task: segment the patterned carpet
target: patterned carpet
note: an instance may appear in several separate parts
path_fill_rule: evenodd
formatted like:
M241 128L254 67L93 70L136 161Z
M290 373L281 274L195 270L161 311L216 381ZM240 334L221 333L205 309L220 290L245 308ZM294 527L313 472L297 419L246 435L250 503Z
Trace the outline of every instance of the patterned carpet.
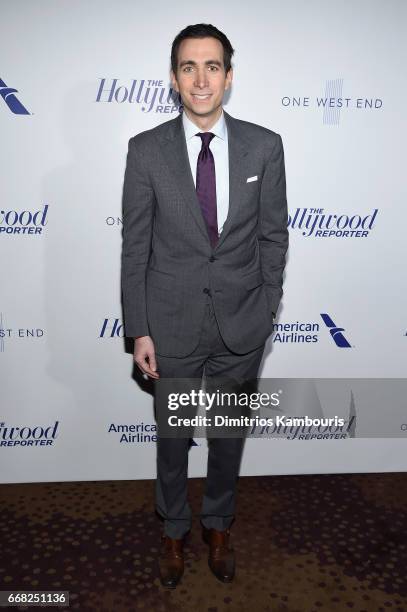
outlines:
M1 546L0 557L0 590L67 590L71 593L69 610L107 612L153 611L238 612L254 611L287 612L351 611L364 612L407 611L407 473L386 474L256 477L240 478L238 490L238 515L232 529L232 541L236 551L237 571L235 582L223 585L213 577L207 565L207 546L200 540L199 515L204 479L189 479L190 501L195 515L194 526L186 545L186 568L182 583L173 591L162 589L158 577L157 555L162 524L154 511L154 481L89 482L0 485ZM18 607L13 610L33 609Z

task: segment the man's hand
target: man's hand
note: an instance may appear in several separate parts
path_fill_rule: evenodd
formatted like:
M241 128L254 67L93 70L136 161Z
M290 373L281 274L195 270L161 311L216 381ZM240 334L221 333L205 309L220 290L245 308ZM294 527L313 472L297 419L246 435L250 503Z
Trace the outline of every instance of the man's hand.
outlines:
M156 370L157 370L154 345L152 338L149 336L140 336L135 338L134 353L134 361L142 372L153 378L158 379L159 375Z

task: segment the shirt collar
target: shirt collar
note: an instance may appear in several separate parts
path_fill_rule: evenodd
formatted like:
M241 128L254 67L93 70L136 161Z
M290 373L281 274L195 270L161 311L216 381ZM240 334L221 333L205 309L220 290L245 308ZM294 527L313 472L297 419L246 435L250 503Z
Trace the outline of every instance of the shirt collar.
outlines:
M185 133L186 140L188 140L195 136L198 132L202 132L206 131L197 127L188 117L184 111L182 114L182 120ZM215 135L225 141L227 137L227 129L223 109L219 118L213 127L209 131L215 134Z

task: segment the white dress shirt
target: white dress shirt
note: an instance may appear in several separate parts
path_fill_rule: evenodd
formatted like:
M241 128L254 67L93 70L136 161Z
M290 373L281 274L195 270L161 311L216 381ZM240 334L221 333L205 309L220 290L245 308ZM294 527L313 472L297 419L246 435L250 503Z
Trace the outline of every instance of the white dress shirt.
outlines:
M216 186L217 214L218 232L220 234L227 217L229 208L229 170L228 143L227 126L222 109L222 114L212 128L208 131L214 133L215 137L211 141L209 147L214 157L215 166ZM195 134L205 131L196 126L183 111L182 118L191 170L194 182L196 187L196 180L197 162L202 143L202 139Z

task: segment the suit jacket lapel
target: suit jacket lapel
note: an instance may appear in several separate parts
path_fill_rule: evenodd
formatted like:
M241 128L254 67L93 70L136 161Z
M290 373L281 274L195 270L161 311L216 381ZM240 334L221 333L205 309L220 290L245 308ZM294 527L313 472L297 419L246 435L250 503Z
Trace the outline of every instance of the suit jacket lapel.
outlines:
M177 118L167 124L168 128L163 141L162 151L173 176L181 193L192 213L206 240L210 243L206 225L196 191L193 177L191 171L182 120L182 113ZM242 199L242 176L244 176L244 158L248 153L248 147L239 135L239 130L236 120L224 111L228 134L229 178L229 207L228 216L223 228L220 238L215 248L218 249L225 239L230 230Z
M182 120L182 113L178 117L168 124L168 129L164 142L163 152L167 163L182 195L193 215L204 236L209 242L209 238L205 222L197 195L189 161L188 154Z
M248 153L248 147L246 143L242 138L237 121L224 110L224 114L226 122L228 134L229 179L229 206L228 215L218 242L215 249L218 249L222 244L233 226L233 222L237 214L242 201L242 179L245 175L244 168L244 159Z

